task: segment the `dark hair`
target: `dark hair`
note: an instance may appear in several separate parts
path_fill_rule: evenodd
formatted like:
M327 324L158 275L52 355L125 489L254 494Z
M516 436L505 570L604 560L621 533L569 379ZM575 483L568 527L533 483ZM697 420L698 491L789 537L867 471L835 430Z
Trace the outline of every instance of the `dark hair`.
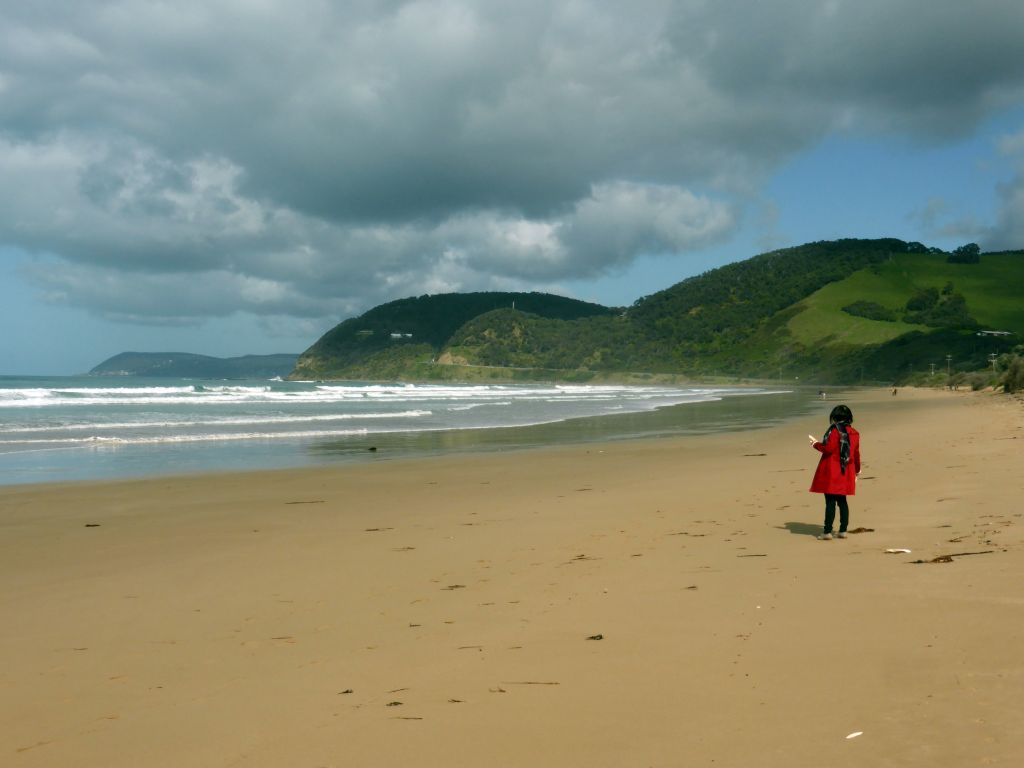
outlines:
M844 405L838 405L833 408L830 414L830 422L851 424L853 420L852 412L848 406Z

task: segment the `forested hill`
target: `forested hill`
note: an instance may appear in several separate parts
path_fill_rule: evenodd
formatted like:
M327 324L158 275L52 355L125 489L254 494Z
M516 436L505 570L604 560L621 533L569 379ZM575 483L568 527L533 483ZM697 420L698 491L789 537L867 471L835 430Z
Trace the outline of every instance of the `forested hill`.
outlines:
M401 376L412 362L433 359L458 329L473 318L500 308L507 308L541 318L568 320L613 314L615 310L599 305L555 295L536 292L477 292L429 295L396 300L376 307L358 317L348 319L331 329L300 357L292 378L366 377L373 378Z
M543 294L452 294L391 302L337 326L301 357L295 376L350 378L456 378L465 376L583 378L598 372L650 372L834 381L899 380L934 365L965 369L983 367L991 354L1008 351L1024 339L1024 255L1020 252L981 254L974 245L949 253L896 239L848 240L813 243L774 251L715 269L638 300L628 309L612 309Z
M828 283L838 281L863 268L889 260L896 254L928 252L924 245L891 239L820 242L771 252L712 270L637 301L630 312L631 319L642 328L644 337L683 344L729 346L747 338L775 313L800 301Z

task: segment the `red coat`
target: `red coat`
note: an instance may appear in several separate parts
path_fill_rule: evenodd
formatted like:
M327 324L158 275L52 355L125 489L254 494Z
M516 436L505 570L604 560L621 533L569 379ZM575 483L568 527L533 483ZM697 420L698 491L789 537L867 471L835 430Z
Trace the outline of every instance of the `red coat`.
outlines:
M826 443L815 442L813 447L822 453L809 490L812 492L841 495L855 495L856 477L860 470L859 434L851 425L846 428L849 437L850 449L849 461L844 474L841 470L840 455L840 438L838 429L830 430Z

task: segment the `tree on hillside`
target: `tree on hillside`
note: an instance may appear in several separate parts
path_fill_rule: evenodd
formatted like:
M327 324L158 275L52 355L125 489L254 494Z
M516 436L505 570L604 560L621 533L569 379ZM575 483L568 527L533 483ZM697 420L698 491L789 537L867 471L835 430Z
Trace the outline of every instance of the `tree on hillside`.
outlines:
M935 287L920 289L906 304L905 322L925 325L933 327L954 327L965 328L977 326L977 321L969 314L965 297L953 289L951 282L941 292Z
M956 248L947 258L947 263L973 264L980 263L980 247L974 243L969 243Z
M876 302L859 300L842 307L842 311L851 315L873 320L888 321L890 322L898 320L896 312L881 305Z
M912 312L918 312L927 310L937 305L940 299L940 294L938 289L933 287L926 287L918 290L906 303L906 310Z

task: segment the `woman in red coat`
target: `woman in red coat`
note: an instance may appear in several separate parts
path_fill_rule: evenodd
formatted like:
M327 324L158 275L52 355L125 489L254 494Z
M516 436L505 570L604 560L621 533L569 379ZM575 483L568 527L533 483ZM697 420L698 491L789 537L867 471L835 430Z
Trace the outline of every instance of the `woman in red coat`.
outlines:
M810 491L825 494L825 515L823 532L818 538L824 540L832 540L832 530L837 504L840 512L839 538L846 538L849 519L847 496L856 494L856 478L860 471L859 433L851 426L853 419L851 410L845 405L837 405L830 414L830 425L821 441L809 436L813 448L822 453L813 478Z

